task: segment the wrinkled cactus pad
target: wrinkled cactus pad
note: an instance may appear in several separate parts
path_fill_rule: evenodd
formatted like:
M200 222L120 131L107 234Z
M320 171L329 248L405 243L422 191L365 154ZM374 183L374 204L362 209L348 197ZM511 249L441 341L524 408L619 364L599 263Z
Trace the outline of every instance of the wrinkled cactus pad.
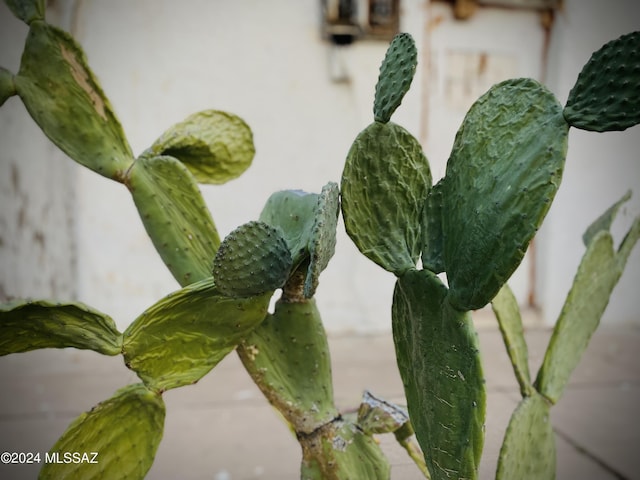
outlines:
M423 207L432 182L429 164L418 141L408 131L396 124L375 122L362 131L354 141L347 157L341 181L342 211L347 233L363 254L386 270L398 275L415 267L422 248L422 235L421 228Z
M5 3L16 17L27 24L31 24L33 21L40 20L44 20L46 7L45 6L45 0L4 0Z
M186 119L167 130L151 147L148 151L153 155L169 155L183 162L200 183L222 184L239 176L251 165L255 152L252 130L240 117L223 111L205 110L191 115Z
M43 348L61 348L72 347L80 349L89 349L107 355L119 355L122 349L122 334L118 331L114 322L109 316L79 302L69 303L54 303L44 300L36 301L16 301L0 305L0 328L3 333L0 339L0 355L22 352Z
M113 478L132 480L143 479L152 465L157 449L163 434L165 414L165 406L161 397L140 384L134 384L118 390L113 397L99 404L73 421L51 449L50 454L58 453L60 457L59 462L44 464L39 476L41 480L80 479L95 480ZM81 462L65 462L64 452L89 455ZM93 457L93 452L98 454Z
M270 292L282 287L288 278L292 265L292 259L288 246L279 229L259 221L253 221L242 225L230 233L222 242L213 262L213 275L218 289L221 293L230 297L248 297Z
M510 420L500 452L496 476L496 480L530 480L555 479L556 473L556 458L555 435L552 428L550 413L550 405L546 399L534 392L532 396L525 397L515 410Z
M211 262L218 248L220 241L216 227L199 189L196 180L187 168L180 162L172 157L162 156L158 157L139 157L128 172L125 182L130 191L144 226L155 247L162 259L178 282L183 286L209 277Z
M461 310L472 310L480 308L490 302L520 263L531 240L545 217L561 181L567 147L568 125L564 119L561 106L553 94L537 81L530 79L513 79L497 84L475 102L468 112L456 136L452 152L447 164L443 193L443 210L444 262L451 291L450 298L452 305Z
M133 156L121 126L114 113L96 78L88 66L84 52L74 39L67 33L43 22L38 21L31 24L18 74L14 78L16 89L29 113L49 139L75 161L106 177L119 181L123 181L124 173L133 161Z
M374 104L374 119L378 122L387 123L396 109L401 103L404 96L409 89L414 76L417 64L417 50L412 36L406 32L396 35L389 46L381 66L378 81L376 85Z
M393 336L398 365L404 387L410 418L430 473L433 480L456 478L476 479L484 441L484 431L486 396L478 340L470 315L452 308L448 301L448 290L435 274L427 270L411 270L397 280L393 296L392 315Z
M136 372L148 387L159 392L195 383L207 373L243 339L246 335L263 321L266 316L271 293L248 298L231 298L221 294L211 278L190 285L167 296L143 312L124 332L123 353L126 366Z
M573 127L594 131L620 131L640 123L640 30L622 36L609 42L593 54L578 76L576 83L569 94L564 113L567 122Z

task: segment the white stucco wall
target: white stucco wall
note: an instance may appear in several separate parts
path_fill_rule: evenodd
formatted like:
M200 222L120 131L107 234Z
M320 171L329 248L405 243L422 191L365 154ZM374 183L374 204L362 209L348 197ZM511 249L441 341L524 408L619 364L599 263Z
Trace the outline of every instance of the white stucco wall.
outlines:
M354 137L372 120L371 106L378 69L387 44L365 40L339 52L351 82L337 83L330 81L330 47L319 37L319 2L315 0L227 1L113 0L109 2L59 0L53 3L63 27L71 30L87 52L89 62L114 106L136 155L142 152L167 128L195 111L212 108L226 110L242 116L253 129L257 152L253 165L242 177L222 186L201 187L222 237L238 225L256 218L270 193L293 187L317 192L327 182L340 180L344 158ZM1 129L2 195L11 196L5 173L8 159L20 157L27 148L41 148L30 157L51 156L55 169L46 176L63 175L67 194L56 209L74 224L67 228L53 215L43 229L67 231L63 239L72 249L73 257L48 267L71 281L66 290L35 289L37 280L27 247L13 257L0 245L3 281L7 282L9 265L25 279L11 284L8 295L72 296L112 315L121 329L127 326L137 314L177 286L151 246L126 188L65 160L29 122L18 99L11 99L0 111L0 122L9 122L28 139ZM542 32L532 14L482 8L472 22L435 24L427 0L403 0L402 30L412 33L420 49L420 66L410 92L394 118L423 141L436 178L440 176L463 112L446 110L443 56L447 50L483 49L501 55L516 55L517 76L538 76ZM555 318L581 255L580 236L587 223L635 183L638 201L638 137L636 128L622 134L572 134L565 181L539 241L538 298L549 322ZM394 278L361 256L340 227L336 255L321 279L317 297L328 330L369 332L390 329L390 302ZM598 2L568 2L553 30L549 85L563 101L581 66L604 41L635 28L629 10L598 6ZM633 285L637 285L640 273L637 250L607 312L607 322L640 320L635 314ZM0 65L16 70L25 32L0 4L2 43ZM30 188L41 193L41 202L53 183L43 180L44 186L32 182ZM591 13L605 10L607 15L592 26ZM2 236L16 237L2 224ZM53 249L46 256L60 259ZM11 24L11 36L3 26Z

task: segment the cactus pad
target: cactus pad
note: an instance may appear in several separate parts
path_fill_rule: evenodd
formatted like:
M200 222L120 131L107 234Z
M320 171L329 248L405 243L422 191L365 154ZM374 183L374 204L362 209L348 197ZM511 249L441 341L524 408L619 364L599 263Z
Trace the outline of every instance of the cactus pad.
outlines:
M492 301L492 308L497 319L502 336L511 362L523 396L530 395L533 391L528 362L528 350L524 335L522 320L519 307L516 299L508 285L509 284L505 284Z
M43 22L33 22L30 28L18 73L14 78L16 89L29 113L45 134L63 151L74 160L102 175L121 182L125 172L133 161L133 156L124 134L108 100L87 64L85 56L81 48L69 34Z
M422 263L423 267L435 273L440 273L445 270L443 254L442 209L442 194L444 179L444 177L432 187L427 196L423 212L422 229Z
M279 229L258 221L252 221L240 226L229 234L223 241L214 259L213 266L213 274L218 289L221 293L230 297L248 297L270 292L282 287L288 278L292 265L292 258L286 242L282 236Z
M550 416L550 404L540 395L535 393L531 396L525 397L515 410L510 420L500 452L496 476L496 480L530 480L555 479L556 467L556 459L555 436L552 428Z
M595 52L580 73L576 82L569 94L564 113L567 122L574 127L597 132L623 130L640 123L640 30L625 35L604 45L601 49Z
M417 52L414 40L409 33L401 33L396 35L389 46L381 66L378 80L375 91L374 108L374 119L378 122L387 123L409 89L414 76L417 64Z
M535 383L537 390L552 402L557 402L561 396L572 372L577 365L593 333L597 327L608 303L610 295L622 274L629 256L636 243L640 238L640 217L635 220L616 253L613 246L613 239L608 230L607 222L602 223L600 218L595 223L606 227L595 235L591 227L590 240L556 324ZM619 201L614 207L614 212L619 206Z
M220 243L215 225L194 178L184 165L173 157L139 157L128 172L126 182L147 232L160 256L178 282L183 286L210 276L210 265Z
M43 480L78 479L96 480L110 478L133 480L143 479L151 466L163 433L165 414L165 406L161 397L140 384L134 384L121 389L111 398L99 404L73 421L48 453L61 455L57 463L45 463L38 477ZM80 462L64 462L64 452L72 453L87 454L87 458ZM92 452L98 453L94 459Z
M6 102L6 100L17 93L15 86L13 75L10 71L0 66L0 107Z
M449 305L447 289L436 275L427 270L405 272L397 281L393 296L392 317L393 334L398 365L407 399L410 418L433 480L456 478L476 479L484 441L484 427L486 396L477 335L474 330L470 315L456 310Z
M123 353L126 365L136 373L152 390L161 391L195 383L236 347L238 343L266 317L271 293L250 298L234 299L221 295L214 284L213 279L209 278L181 289L165 297L141 314L124 332Z
M513 79L495 85L472 106L457 134L447 166L443 192L444 261L449 282L451 304L461 310L478 309L489 303L520 263L531 240L545 217L561 181L567 146L568 126L562 115L562 108L555 97L544 86L532 79Z
M238 353L245 367L270 403L281 413L297 434L309 434L321 426L331 421L339 415L334 405L330 357L326 334L314 299L300 303L289 303L277 301L273 315L269 315L238 347Z
M5 3L16 17L27 24L31 24L33 21L40 20L44 20L45 16L45 0L4 0Z
M61 348L72 347L80 349L89 349L107 355L117 355L121 353L122 345L122 334L118 331L114 322L110 317L81 303L53 303L43 300L38 301L16 301L0 305L0 328L3 334L0 340L0 355L23 352L41 348Z
M383 268L397 275L414 268L422 248L421 222L424 203L431 185L431 176L429 164L418 141L405 129L393 123L375 123L370 125L356 137L347 157L341 181L342 210L346 231L362 253Z
M220 111L208 110L193 114L182 122L175 125L165 132L151 147L148 151L153 155L169 155L183 162L200 183L222 184L241 175L251 164L255 153L252 130L242 119L235 115Z

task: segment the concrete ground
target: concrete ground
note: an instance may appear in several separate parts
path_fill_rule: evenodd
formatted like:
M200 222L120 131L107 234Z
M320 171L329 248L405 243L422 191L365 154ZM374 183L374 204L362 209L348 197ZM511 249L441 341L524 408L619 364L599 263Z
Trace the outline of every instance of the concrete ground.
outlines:
M297 479L299 474L300 451L297 442L248 377L235 354L231 354L198 384L166 392L164 396L167 407L165 430L149 479L202 479L225 480L262 479ZM552 410L557 449L557 479L586 479L591 480L640 479L640 434L638 418L640 403L640 328L613 329L602 327L594 336L562 399ZM44 455L73 419L123 386L137 381L137 377L125 368L120 357L104 357L93 352L68 349L35 351L0 358L0 451L39 452ZM390 335L369 336L330 336L336 401L340 409L357 408L364 388L390 401L403 402L403 396ZM508 420L519 399L517 384L498 330L493 326L479 326L488 393L485 450L480 470L480 479L493 479L500 446ZM378 437L392 464L392 480L409 480L423 478L403 451L395 444L392 435ZM526 333L533 376L542 359L550 334L548 329L529 328ZM0 479L36 478L39 465L0 465Z

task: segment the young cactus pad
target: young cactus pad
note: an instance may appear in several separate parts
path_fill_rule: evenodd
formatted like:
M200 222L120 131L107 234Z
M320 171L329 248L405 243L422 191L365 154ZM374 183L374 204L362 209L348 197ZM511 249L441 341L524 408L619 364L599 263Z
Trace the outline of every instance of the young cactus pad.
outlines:
M417 64L417 52L414 40L409 33L401 33L396 35L389 46L380 68L379 78L376 86L374 102L374 118L375 122L387 123L409 89L414 76Z
M19 71L14 80L17 91L29 113L45 134L72 159L102 175L121 182L125 172L133 161L133 156L120 124L113 111L97 80L88 66L82 49L69 34L43 22L33 22L30 27Z
M561 105L548 89L533 79L513 79L497 84L475 102L467 114L456 136L452 152L447 164L443 193L443 211L444 261L450 288L450 302L460 310L478 309L489 303L520 263L531 240L545 217L561 181L567 147L568 125L564 119Z
M447 480L453 478L476 479L484 441L484 427L486 396L477 336L469 314L452 308L448 301L448 290L435 274L427 270L411 270L397 280L393 296L392 317L393 335L398 365L403 383L411 420L428 468L433 480Z
M165 414L165 406L162 397L139 383L122 388L111 398L99 404L73 421L51 449L49 454L60 454L60 462L45 462L39 476L41 480L81 479L86 480L115 479L138 480L144 478L152 464L163 433ZM85 461L67 463L62 456L64 452L77 452L88 456ZM97 453L96 457L91 456L93 452Z
M594 131L608 131L623 130L640 123L640 30L625 35L604 45L601 49L594 53L579 75L575 85L570 92L564 111L564 116L570 125L577 128Z
M222 294L236 298L249 297L275 291L283 286L289 275L292 265L292 258L286 242L282 236L279 229L258 221L251 221L237 228L228 235L223 241L215 256L213 264L213 275L218 289Z

